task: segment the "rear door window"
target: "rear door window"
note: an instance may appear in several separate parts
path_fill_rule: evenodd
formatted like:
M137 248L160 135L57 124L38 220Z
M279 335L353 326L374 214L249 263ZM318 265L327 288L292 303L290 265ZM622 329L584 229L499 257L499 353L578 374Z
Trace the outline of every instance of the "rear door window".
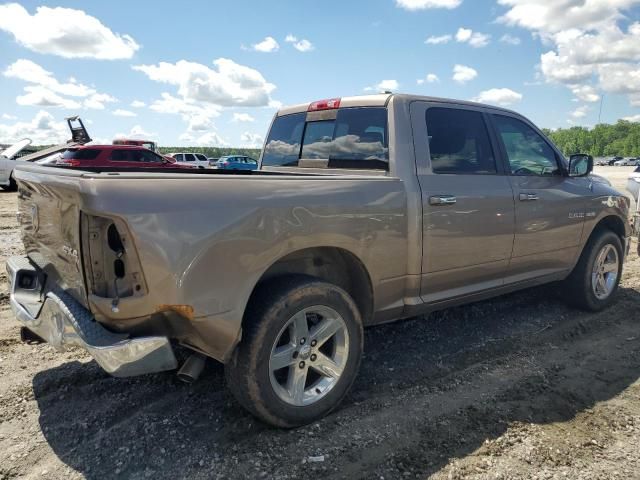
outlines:
M426 120L432 169L434 173L443 174L493 174L497 172L495 156L490 141L482 113L475 111L461 109L433 107L426 110Z
M387 109L383 107L360 107L338 109L335 119L312 121L307 121L307 113L300 113L277 117L270 131L263 155L263 166L298 166L301 159L327 160L328 168L343 168L388 169Z
M112 161L131 161L130 151L128 150L124 150L116 149L112 151L109 159Z
M190 162L196 161L195 160L195 158L193 154L185 154L185 161Z
M88 160L95 160L100 153L100 149L72 149L64 152L63 157L65 159Z

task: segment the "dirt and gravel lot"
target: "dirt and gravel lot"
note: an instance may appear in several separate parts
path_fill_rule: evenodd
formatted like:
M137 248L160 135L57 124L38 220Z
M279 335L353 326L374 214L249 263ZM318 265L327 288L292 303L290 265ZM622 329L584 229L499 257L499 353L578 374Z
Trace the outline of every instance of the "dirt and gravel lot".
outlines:
M19 327L9 310L4 260L23 250L15 222L16 194L0 193L0 478L328 478L473 478L477 479L558 478L583 479L640 478L640 260L634 252L628 261L616 304L604 313L586 314L564 306L561 286L547 286L366 331L363 367L350 395L336 412L312 426L288 431L267 428L242 410L224 389L222 367L212 362L197 384L183 385L170 373L127 379L109 378L80 350L58 354L46 345L26 345L19 341ZM623 187L629 168L604 167L597 170Z

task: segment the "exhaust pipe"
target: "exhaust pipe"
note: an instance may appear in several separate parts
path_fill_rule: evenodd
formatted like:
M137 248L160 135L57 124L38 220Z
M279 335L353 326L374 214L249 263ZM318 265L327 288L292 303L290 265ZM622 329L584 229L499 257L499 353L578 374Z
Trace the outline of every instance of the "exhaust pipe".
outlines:
M185 383L190 384L194 382L198 379L204 368L206 361L206 356L197 352L193 352L187 359L177 373L178 378Z

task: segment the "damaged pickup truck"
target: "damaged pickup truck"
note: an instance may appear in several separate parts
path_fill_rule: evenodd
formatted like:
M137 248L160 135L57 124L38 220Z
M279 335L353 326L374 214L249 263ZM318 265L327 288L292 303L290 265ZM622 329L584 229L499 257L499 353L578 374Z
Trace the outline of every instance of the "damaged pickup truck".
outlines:
M12 307L21 323L57 348L72 344L83 346L106 371L118 377L178 368L174 350L177 344L197 352L183 368L184 375L197 374L198 354L224 362L228 385L240 403L263 421L286 428L313 422L337 406L355 380L363 349L363 327L410 317L544 283L563 281L555 287L570 304L596 312L613 302L629 244L628 199L592 173L593 158L578 154L567 159L531 122L518 114L501 108L460 101L394 94L325 100L286 108L275 114L257 171L240 173L214 169L189 172L112 171L21 165L15 171L19 189L19 216L27 256L8 260Z

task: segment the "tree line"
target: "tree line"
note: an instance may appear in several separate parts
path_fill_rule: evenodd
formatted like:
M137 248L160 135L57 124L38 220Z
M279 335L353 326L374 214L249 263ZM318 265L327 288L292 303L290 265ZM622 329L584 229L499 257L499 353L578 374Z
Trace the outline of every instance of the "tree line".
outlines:
M620 120L615 124L599 124L591 129L576 126L571 128L552 130L543 128L544 132L562 151L567 156L576 153L586 153L596 157L620 156L625 157L640 157L640 123Z

